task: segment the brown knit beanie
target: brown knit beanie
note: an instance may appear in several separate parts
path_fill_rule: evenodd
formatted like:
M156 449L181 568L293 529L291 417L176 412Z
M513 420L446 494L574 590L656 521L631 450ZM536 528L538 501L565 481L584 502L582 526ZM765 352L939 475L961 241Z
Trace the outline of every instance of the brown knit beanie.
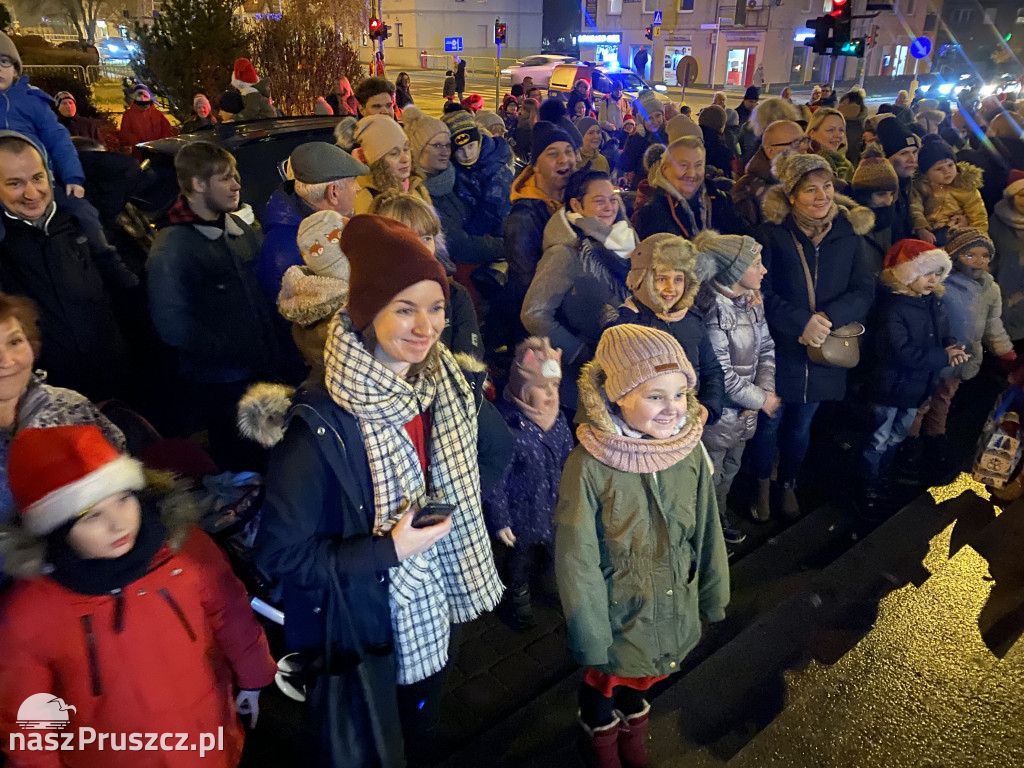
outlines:
M801 154L791 150L785 150L773 159L772 168L773 175L778 178L787 196L791 194L800 182L807 174L817 171L823 171L834 177L833 169L825 158L816 154Z
M726 125L727 117L725 109L717 105L711 105L702 109L698 116L698 126L707 127L719 133L723 132Z
M426 114L414 105L410 105L402 110L402 118L401 123L408 138L413 162L418 165L418 159L427 143L437 135L442 134L448 139L448 128L444 122L437 118Z
M675 372L684 373L689 390L696 386L696 375L681 346L672 335L661 330L644 326L626 324L612 327L604 331L598 344L594 360L606 374L605 391L610 401L614 403L642 384L662 374Z
M351 218L342 231L340 246L350 265L350 294L348 313L355 331L363 331L384 307L391 302L398 293L423 280L433 280L441 286L446 303L449 299L449 287L445 269L412 230L390 218L371 214L362 214Z
M973 247L983 247L987 249L990 258L994 258L995 252L994 243L986 233L974 227L966 227L964 228L950 228L947 234L947 240L944 249L953 261Z
M366 164L370 165L382 158L393 149L404 146L408 138L400 125L389 115L375 114L359 120L354 133L354 137L363 152Z
M879 144L872 142L865 149L852 179L853 190L869 192L899 192L899 179L891 164L886 160L883 148Z

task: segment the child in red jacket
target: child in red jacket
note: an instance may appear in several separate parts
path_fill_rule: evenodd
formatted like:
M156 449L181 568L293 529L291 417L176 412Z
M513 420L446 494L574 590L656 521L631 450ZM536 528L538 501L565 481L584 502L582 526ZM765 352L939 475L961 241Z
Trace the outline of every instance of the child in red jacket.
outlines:
M20 511L21 530L5 538L4 566L19 578L0 610L0 735L11 768L54 768L65 765L113 768L208 766L231 768L239 764L244 737L236 711L257 720L259 690L273 681L276 669L262 629L254 619L243 587L231 571L225 557L208 536L190 524L195 518L188 496L165 486L162 492L148 482L138 461L118 453L92 425L24 429L13 439L9 454L9 482ZM58 733L25 721L58 720ZM157 739L147 748L148 734L178 734L162 743ZM55 750L67 741L74 751Z

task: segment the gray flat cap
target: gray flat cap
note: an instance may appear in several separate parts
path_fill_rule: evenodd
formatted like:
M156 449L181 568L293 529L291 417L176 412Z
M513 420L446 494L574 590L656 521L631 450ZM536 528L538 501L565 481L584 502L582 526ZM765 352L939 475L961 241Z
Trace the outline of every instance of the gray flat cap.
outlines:
M325 142L310 142L299 146L290 155L291 169L295 179L306 184L319 184L362 175L369 173L369 168L336 145Z

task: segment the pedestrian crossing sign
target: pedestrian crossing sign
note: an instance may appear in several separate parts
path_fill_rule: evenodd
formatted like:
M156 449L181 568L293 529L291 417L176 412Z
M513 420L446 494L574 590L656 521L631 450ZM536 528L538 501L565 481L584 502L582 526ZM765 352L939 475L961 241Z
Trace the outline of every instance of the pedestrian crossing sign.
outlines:
M653 26L660 26L662 23L662 13L660 10L655 12L653 22Z

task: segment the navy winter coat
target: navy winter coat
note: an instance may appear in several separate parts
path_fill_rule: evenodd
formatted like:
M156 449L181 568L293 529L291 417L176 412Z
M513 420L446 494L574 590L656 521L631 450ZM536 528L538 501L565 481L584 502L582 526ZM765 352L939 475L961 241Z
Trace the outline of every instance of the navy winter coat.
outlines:
M448 253L454 262L468 264L485 264L501 260L503 256L503 242L500 236L501 228L497 237L489 235L470 235L467 230L470 223L469 210L455 192L456 170L453 162L445 171L424 180L424 185L429 193L435 209L439 217Z
M302 219L316 212L295 193L291 181L286 183L273 192L267 204L263 218L264 239L257 265L257 276L261 289L271 300L276 302L284 274L289 267L304 264L296 240Z
M704 214L698 205L691 218L683 203L670 196L664 189L656 188L650 198L634 216L637 234L641 241L654 234L667 233L689 239L705 228L703 224ZM728 194L706 184L710 206L710 227L724 234L738 233L742 226L733 213L732 201ZM700 200L699 196L689 203L692 209Z
M288 650L322 650L325 637L328 556L333 549L342 568L341 583L351 605L359 644L364 648L389 648L392 640L387 581L389 568L398 564L392 538L372 535L374 516L373 486L365 447L358 419L332 402L323 382L308 382L294 395L284 438L271 452L266 494L256 546L258 567L282 583L285 612L285 637ZM481 380L469 379L478 403L478 453L482 498L497 484L512 454L512 440L502 418L488 401L481 399ZM355 645L342 626L333 627L330 634L341 649L354 651Z
M919 408L934 391L940 379L939 373L949 364L945 347L954 343L942 298L934 293L924 297L911 293L908 288L887 279L887 273L883 273L876 310L871 314L875 327L875 366L870 379L871 401L880 405L902 408Z
M466 167L456 164L455 192L470 213L464 227L469 235L490 235L500 237L503 233L503 225L511 207L510 192L514 176L511 165L512 153L510 145L505 140L496 140L489 135L481 134L481 146L479 158L472 166Z
M759 229L756 239L763 245L762 259L767 272L762 285L767 320L776 346L776 391L785 403L804 403L841 400L845 397L847 369L816 364L809 360L806 347L798 341L812 315L805 276L794 240L798 238L815 282L816 310L826 313L834 328L853 322L873 323L872 319L866 319L874 297L875 280L865 255L864 235L872 229L874 218L870 211L844 198L830 230L817 247L794 223L788 200L779 186L766 192L762 207L766 221Z
M708 425L714 424L719 420L726 403L724 373L710 341L704 316L696 306L690 307L682 319L675 322L667 322L658 317L654 311L641 302L633 299L620 307L618 319L615 324L635 324L659 329L672 335L681 345L697 376L698 400L709 412Z
M506 471L487 499L485 507L487 525L493 536L506 527L511 529L516 538L516 547L526 547L554 542L553 519L562 469L574 445L571 431L563 413L559 413L552 429L546 432L505 399L501 399L495 404L513 435L513 454Z

